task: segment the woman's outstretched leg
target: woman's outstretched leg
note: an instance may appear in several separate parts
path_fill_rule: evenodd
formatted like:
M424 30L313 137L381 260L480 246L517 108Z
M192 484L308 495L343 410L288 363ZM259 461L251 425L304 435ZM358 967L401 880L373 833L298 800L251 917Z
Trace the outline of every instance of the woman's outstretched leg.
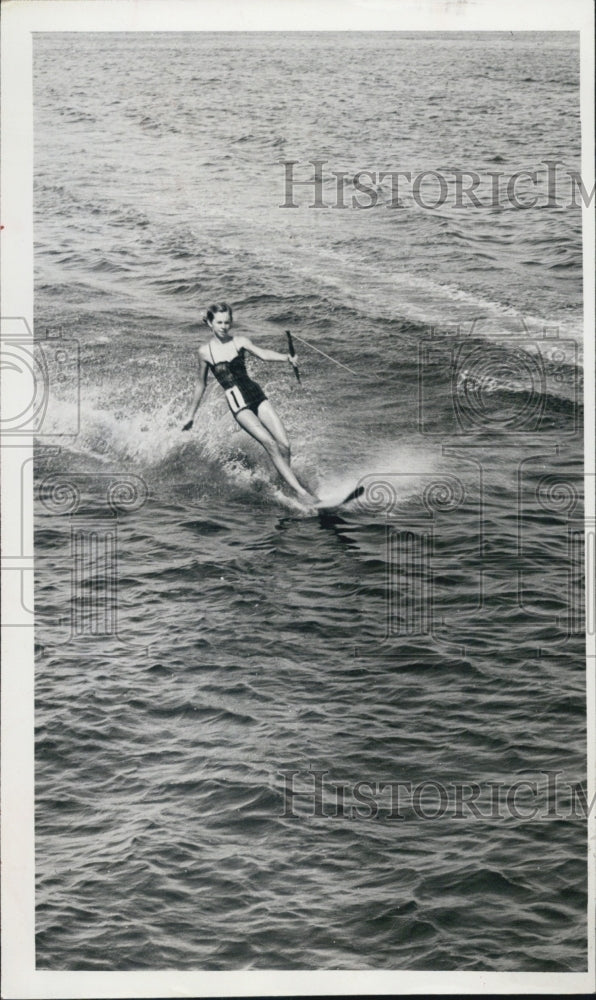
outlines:
M235 414L235 419L248 433L264 447L278 472L289 486L304 500L319 500L302 486L292 471L282 453L278 442L250 409L244 409Z
M291 462L291 452L288 437L284 426L279 416L273 406L270 400L266 399L258 406L258 418L265 427L277 442L283 457L289 466Z

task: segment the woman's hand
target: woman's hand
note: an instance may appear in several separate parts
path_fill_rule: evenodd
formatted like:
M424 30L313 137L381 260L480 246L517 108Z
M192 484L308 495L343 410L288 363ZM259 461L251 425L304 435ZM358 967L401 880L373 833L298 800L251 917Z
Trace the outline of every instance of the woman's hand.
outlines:
M297 354L292 355L288 354L287 357L288 361L291 363L294 368L297 368L298 362L298 358Z
M193 419L189 419L182 428L182 431L188 431L192 428L193 424Z

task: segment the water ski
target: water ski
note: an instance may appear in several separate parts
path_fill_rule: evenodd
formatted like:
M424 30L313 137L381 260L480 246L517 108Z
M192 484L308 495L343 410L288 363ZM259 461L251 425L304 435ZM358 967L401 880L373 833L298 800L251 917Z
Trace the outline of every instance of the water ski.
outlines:
M326 505L317 507L317 513L325 515L327 514L334 513L360 497L365 491L363 486L358 486L353 490L339 503L331 505Z

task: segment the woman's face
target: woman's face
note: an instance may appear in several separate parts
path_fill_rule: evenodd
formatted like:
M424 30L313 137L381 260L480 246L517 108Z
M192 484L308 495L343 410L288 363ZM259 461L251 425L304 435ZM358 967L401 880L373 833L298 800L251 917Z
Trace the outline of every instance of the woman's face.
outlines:
M214 314L211 324L211 327L216 336L221 337L225 337L232 325L232 319L229 312L218 312Z

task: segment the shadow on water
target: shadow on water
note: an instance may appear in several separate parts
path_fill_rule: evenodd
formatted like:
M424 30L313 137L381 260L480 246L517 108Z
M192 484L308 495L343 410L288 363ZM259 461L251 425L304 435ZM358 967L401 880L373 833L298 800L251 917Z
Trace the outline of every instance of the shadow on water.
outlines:
M340 543L351 549L355 550L359 549L358 543L353 536L354 524L336 512L331 510L318 511L312 520L318 522L318 528L328 532L332 532ZM288 529L291 525L295 525L298 519L292 516L285 516L277 520L277 530L282 532Z

